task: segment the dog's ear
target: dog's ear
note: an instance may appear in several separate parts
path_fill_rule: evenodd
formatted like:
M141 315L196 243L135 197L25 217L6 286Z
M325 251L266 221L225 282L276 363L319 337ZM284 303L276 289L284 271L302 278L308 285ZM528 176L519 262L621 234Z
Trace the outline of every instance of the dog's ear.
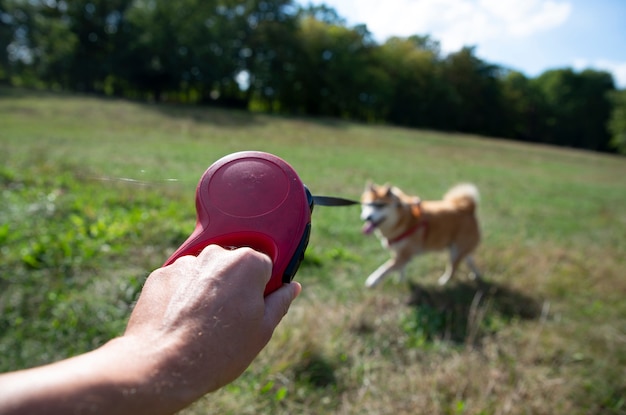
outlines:
M366 182L365 188L364 191L367 192L375 192L376 188L376 186L372 180L370 179L369 178Z
M393 188L390 183L386 183L383 187L384 191L386 197L392 197L394 194Z
M410 208L412 212L416 217L420 217L422 214L421 198L417 196L415 196L410 199L409 204Z

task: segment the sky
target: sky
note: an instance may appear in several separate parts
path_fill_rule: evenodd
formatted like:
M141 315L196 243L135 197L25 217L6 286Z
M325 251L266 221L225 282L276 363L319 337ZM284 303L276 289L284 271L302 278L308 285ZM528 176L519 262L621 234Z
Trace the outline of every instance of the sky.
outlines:
M429 35L440 43L443 53L456 52L464 46L475 46L475 56L485 61L519 71L533 78L550 69L572 68L578 71L588 68L607 71L612 74L618 88L626 89L626 0L299 0L300 5L325 4L335 9L350 27L364 23L379 44L391 36Z

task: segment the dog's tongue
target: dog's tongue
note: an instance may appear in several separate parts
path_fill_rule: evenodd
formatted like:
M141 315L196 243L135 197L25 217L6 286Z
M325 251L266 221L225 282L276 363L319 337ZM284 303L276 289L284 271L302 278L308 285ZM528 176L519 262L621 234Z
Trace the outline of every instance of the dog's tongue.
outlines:
M368 235L372 233L375 228L375 226L373 222L371 221L366 221L362 229L363 234Z

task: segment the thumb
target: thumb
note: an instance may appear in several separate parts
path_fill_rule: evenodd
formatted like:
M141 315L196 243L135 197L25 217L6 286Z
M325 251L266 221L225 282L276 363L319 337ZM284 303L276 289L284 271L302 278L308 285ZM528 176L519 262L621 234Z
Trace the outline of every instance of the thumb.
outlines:
M302 289L301 285L297 282L293 282L282 286L282 287L265 297L265 314L264 318L266 326L272 332L286 314L292 302L300 293Z

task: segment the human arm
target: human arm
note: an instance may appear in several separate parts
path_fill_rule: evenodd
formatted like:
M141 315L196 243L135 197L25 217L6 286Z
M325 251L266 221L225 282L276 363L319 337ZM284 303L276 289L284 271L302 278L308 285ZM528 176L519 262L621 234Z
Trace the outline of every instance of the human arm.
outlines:
M23 413L170 414L187 406L205 394L221 387L237 378L248 366L270 339L274 330L301 289L298 283L289 284L264 298L263 291L271 273L272 262L264 255L247 248L228 250L209 245L197 257L185 256L171 265L154 271L148 278L123 335L88 353L41 367L0 375L0 414Z

